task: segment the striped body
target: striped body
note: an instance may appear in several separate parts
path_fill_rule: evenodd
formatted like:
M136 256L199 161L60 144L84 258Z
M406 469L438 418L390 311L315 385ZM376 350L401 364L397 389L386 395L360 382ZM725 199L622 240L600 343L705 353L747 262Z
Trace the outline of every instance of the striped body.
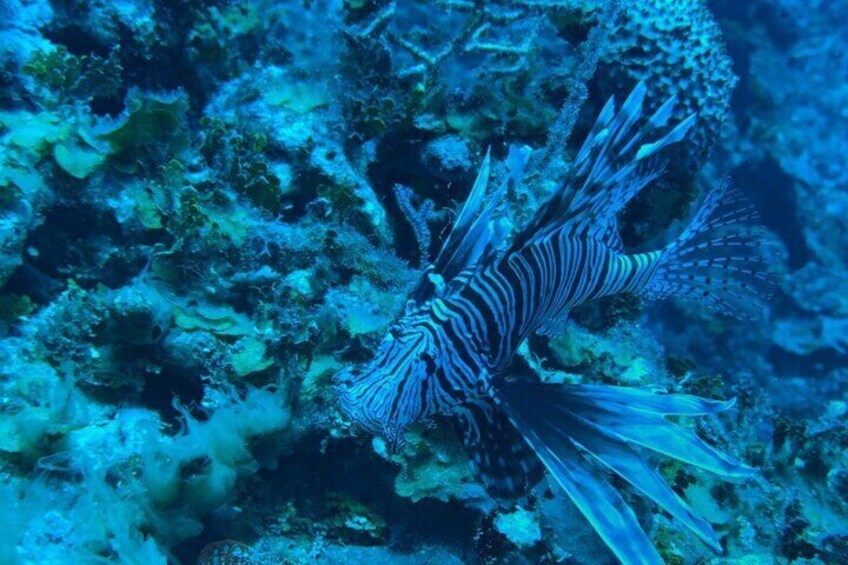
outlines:
M619 292L639 291L648 283L658 263L661 252L633 255L618 253L604 243L558 232L533 245L508 254L471 277L460 290L445 299L436 298L428 306L399 320L378 350L373 360L365 366L348 371L343 379L348 383L342 392L342 409L366 428L396 440L405 427L423 418L454 413L470 401L486 395L492 378L505 368L522 340L541 327L561 322L572 307L599 297Z
M469 340L489 371L495 373L504 369L520 343L534 331L549 329L563 321L571 308L600 297L621 292L637 292L645 287L657 267L660 252L632 255L618 253L602 242L557 233L533 245L508 255L470 280L457 296L444 301L444 309L453 313L455 328Z

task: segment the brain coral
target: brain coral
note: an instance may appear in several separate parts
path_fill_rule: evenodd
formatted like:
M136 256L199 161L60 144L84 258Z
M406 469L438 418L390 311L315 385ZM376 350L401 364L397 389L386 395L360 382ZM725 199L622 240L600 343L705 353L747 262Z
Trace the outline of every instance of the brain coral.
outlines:
M616 21L607 22L609 42L603 56L603 67L599 75L599 85L604 94L626 94L638 81L643 80L649 85L650 96L646 105L649 110L654 110L673 93L678 96L677 115L671 119L677 121L694 112L698 112L698 121L689 135L689 152L694 164L703 159L718 136L722 122L728 113L731 95L736 81L720 30L703 0L645 0L621 3L621 15Z

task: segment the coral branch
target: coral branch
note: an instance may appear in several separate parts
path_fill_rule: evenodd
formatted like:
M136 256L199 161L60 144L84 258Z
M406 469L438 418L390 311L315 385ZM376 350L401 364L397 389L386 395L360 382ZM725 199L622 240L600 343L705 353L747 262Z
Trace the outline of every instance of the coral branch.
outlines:
M429 199L424 200L419 208L415 208L411 200L414 193L411 188L400 184L395 184L394 189L398 204L406 219L411 226L419 248L419 253L420 263L423 264L428 261L431 241L431 234L427 221L430 214L433 210L433 201Z
M562 107L555 123L550 131L544 152L535 168L543 177L552 175L550 169L552 157L561 152L570 136L579 114L580 110L588 96L587 84L595 73L608 34L607 26L600 24L594 27L589 34L587 40L580 45L578 52L578 62L572 77L568 81L569 95ZM599 15L599 21L613 21L617 19L620 12L619 0L608 0L603 6Z

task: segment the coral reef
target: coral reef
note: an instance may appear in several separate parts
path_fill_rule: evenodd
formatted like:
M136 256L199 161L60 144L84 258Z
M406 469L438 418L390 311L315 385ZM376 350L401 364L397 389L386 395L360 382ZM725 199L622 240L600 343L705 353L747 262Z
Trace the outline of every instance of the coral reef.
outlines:
M691 114L697 114L696 123L688 137L682 161L688 159L697 166L712 146L720 139L721 127L729 115L731 96L737 80L725 48L721 30L703 1L651 0L646 2L626 3L619 19L602 23L609 26L608 37L609 44L604 53L598 75L602 91L611 91L620 94L626 93L636 82L643 81L651 85L647 109L654 110L671 95L677 96L677 121Z
M674 93L680 115L698 114L693 139L671 156L665 183L634 200L621 219L625 245L641 246L675 236L698 198L727 170L784 248L768 260L781 285L760 324L741 326L692 304L649 305L635 296L607 300L577 310L562 335L530 337L514 365L547 381L647 386L738 402L718 419L687 424L699 437L761 470L759 480L729 485L675 462L659 468L669 484L713 525L726 552L721 555L678 531L660 509L625 493L667 563L844 563L848 557L848 301L847 126L848 10L844 2L783 0L610 2L601 0L314 0L308 1L0 0L0 507L0 563L543 563L606 564L615 559L571 504L544 480L519 500L494 500L473 478L453 430L425 425L410 431L399 450L356 430L337 410L331 379L341 368L368 359L452 225L488 150L496 184L528 158L526 182L508 184L505 215L516 226L527 220L568 170L588 121L609 94L623 95L644 79L649 111Z

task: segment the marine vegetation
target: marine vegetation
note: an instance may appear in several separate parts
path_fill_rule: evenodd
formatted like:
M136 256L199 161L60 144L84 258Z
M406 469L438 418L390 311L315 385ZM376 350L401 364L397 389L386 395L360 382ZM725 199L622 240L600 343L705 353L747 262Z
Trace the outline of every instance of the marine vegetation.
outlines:
M486 0L0 0L0 565L131 564L516 564L828 565L848 562L848 255L848 119L848 8L844 0Z

